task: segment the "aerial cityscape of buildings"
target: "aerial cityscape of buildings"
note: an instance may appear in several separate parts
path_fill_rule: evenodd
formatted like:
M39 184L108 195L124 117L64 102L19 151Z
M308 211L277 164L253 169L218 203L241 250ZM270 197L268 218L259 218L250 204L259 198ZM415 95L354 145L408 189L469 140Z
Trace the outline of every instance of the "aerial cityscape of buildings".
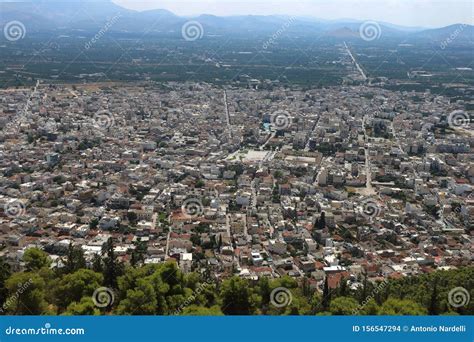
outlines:
M138 12L105 0L96 2L80 1L63 6L47 1L36 5L4 3L0 10L7 14L1 39L0 100L0 315L76 316L151 315L217 316L224 315L383 315L471 315L474 311L474 244L474 87L472 25L462 23L440 28L403 27L387 23L346 19L331 21L292 16L180 17L166 10Z
M70 244L81 246L89 263L111 236L116 241L115 252L127 264L138 241L147 245L143 264L176 260L183 273L210 267L217 279L234 275L255 280L261 277L309 277L312 287L321 290L327 276L331 287L337 287L341 279L350 277L352 287L360 286L361 273L373 278L395 278L471 264L473 255L472 233L474 202L471 185L474 175L472 152L473 138L468 121L452 127L452 116L463 114L461 104L431 93L395 92L364 85L304 90L295 90L272 84L253 84L251 79L247 89L228 87L223 88L204 83L134 84L125 85L103 84L68 86L37 83L35 87L3 90L0 102L0 122L5 128L0 135L0 193L2 255L19 269L24 251L33 246L48 252L56 266L60 267Z

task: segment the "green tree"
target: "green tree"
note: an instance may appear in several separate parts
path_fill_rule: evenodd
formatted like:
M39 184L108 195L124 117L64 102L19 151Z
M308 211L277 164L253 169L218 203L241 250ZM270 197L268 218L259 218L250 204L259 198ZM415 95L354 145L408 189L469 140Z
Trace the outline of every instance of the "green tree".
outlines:
M321 212L320 218L316 221L315 226L316 229L321 230L325 228L326 227L326 223L325 212Z
M9 264L5 262L4 258L0 258L0 307L2 307L7 297L8 291L5 285L7 279L10 277L11 273L10 265Z
M60 310L66 309L71 302L80 302L83 297L92 296L95 290L102 286L103 278L102 274L94 272L93 270L81 269L74 273L65 275L59 281L54 291L58 306Z
M135 268L133 267L127 267L123 275L118 278L118 284L119 294L121 298L125 298L128 290L133 289L138 286L138 280L147 277L155 271L155 265L147 265L149 266Z
M166 296L169 292L171 288L169 284L167 283L167 279L163 280L162 275L159 270L148 278L154 289L155 290L157 306L157 315L163 315L169 313L169 307L166 298Z
M146 279L143 279L138 281L137 287L133 289L128 290L126 296L120 303L117 310L119 314L132 315L151 315L155 314L157 305L157 300L155 291L152 284L148 283Z
M123 274L123 266L118 260L116 254L115 256L113 239L109 238L102 248L102 253L106 255L103 261L104 263L103 276L104 274L104 283L105 285L113 288L117 288L117 278Z
M172 262L168 262L160 265L149 265L138 268L128 268L124 275L118 278L119 293L121 298L127 298L130 294L129 290L137 291L131 293L132 299L136 299L140 294L138 291L144 291L140 288L142 280L153 287L155 296L153 297L155 314L162 315L173 313L176 308L181 302L185 300L183 296L184 292L183 288L186 281L184 277L178 269L176 263ZM129 307L129 302L124 302L121 308L122 311Z
M8 291L8 300L4 303L8 313L19 315L40 315L46 312L47 307L47 303L45 299L45 294L46 284L43 278L38 275L38 274L30 272L23 273L14 273L6 282L6 287Z
M222 300L222 312L227 315L247 315L251 314L252 310L250 301L250 297L251 293L249 287L248 281L235 276L223 282L221 294Z
M388 300L384 302L379 311L379 315L427 315L427 310L422 306L414 301L405 299L403 300L393 298L389 298Z
M357 308L358 308L359 304L354 298L348 297L337 297L331 301L329 311L330 311L332 315L352 315Z
M25 263L25 267L28 272L36 271L44 267L49 267L51 264L51 259L47 253L37 248L31 248L26 250L23 256L23 260Z
M439 301L438 294L439 296L438 289L438 279L435 275L433 282L433 286L431 294L430 302L428 310L429 314L430 315L438 315L439 313Z
M270 287L270 283L268 278L267 277L263 277L259 279L258 286L258 290L260 295L262 299L262 303L265 307L266 306L270 303L270 297L272 289Z
M222 316L223 314L221 310L218 306L214 306L209 308L195 305L192 305L185 307L181 313L181 315L186 316Z
M324 311L322 304L322 296L320 293L316 292L315 292L312 297L310 301L310 303L311 309L310 314L314 314L313 315Z
M329 287L328 281L328 277L326 276L323 290L322 303L322 307L323 311L327 311L329 308L331 300L331 293Z
M127 218L130 223L135 224L136 224L138 218L137 214L133 211L129 211L127 214Z
M99 273L103 273L104 270L102 258L100 255L96 254L94 254L92 261L92 270Z
M183 278L185 286L193 290L193 291L196 290L201 282L201 276L197 273L193 272L191 273L185 274Z
M369 315L373 316L378 314L379 308L379 307L375 300L374 299L370 299L361 309L358 313L361 315Z
M64 271L66 273L71 273L75 272L80 269L86 268L86 262L82 248L79 246L75 246L71 243L70 243L68 248L67 257L65 264Z
M337 290L338 296L340 297L344 297L348 295L350 291L350 290L347 284L347 278L342 278L339 286Z
M79 303L75 302L73 302L68 306L66 311L63 315L84 315L91 316L100 315L100 311L95 305L91 297L83 297Z
M142 239L138 238L138 240L133 243L134 245L134 249L132 250L131 257L131 262L130 262L132 266L135 266L144 262L148 247L146 242L140 240Z
M93 218L90 222L89 225L90 229L96 229L98 227L99 221L97 218Z

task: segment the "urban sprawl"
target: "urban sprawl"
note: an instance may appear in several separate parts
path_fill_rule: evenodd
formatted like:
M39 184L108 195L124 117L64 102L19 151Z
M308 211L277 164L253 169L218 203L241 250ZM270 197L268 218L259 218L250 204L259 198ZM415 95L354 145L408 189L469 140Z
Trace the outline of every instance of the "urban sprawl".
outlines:
M462 102L426 92L391 91L367 84L310 89L289 88L269 81L249 80L246 87L232 85L220 87L205 83L109 83L62 85L38 81L35 87L2 90L0 102L0 222L1 256L18 270L22 269L24 251L34 246L46 251L53 261L53 267L62 267L70 244L81 247L88 263L101 253L104 244L113 237L115 254L125 263L156 264L174 259L183 273L210 269L215 279L225 279L233 275L251 280L288 276L296 279L307 278L311 287L322 292L325 281L333 289L345 278L354 289L362 285L362 273L373 281L471 265L474 200L471 189L474 178L472 124ZM133 250L145 244L141 258L132 258Z

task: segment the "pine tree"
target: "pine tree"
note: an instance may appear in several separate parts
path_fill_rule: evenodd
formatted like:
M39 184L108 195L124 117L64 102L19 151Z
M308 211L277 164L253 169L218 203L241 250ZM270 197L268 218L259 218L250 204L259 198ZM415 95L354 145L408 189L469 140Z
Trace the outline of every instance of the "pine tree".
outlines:
M145 258L145 256L147 253L147 248L148 248L147 244L139 239L134 243L135 249L132 251L131 256L131 265L135 267L137 265L144 262Z
M81 269L85 269L86 267L86 262L82 248L80 246L76 247L74 247L72 243L70 243L68 248L67 259L65 263L64 271L68 274L73 273L78 270Z
M317 228L321 230L325 228L326 226L325 212L323 211L321 214L320 218L317 223L318 223Z
M103 272L105 285L113 288L117 288L117 277L123 274L123 268L122 264L118 261L114 251L114 246L113 239L109 238L102 248L102 253L108 255L104 259L104 268Z
M323 292L322 305L324 310L328 310L330 305L331 299L331 294L329 288L328 280L328 276L326 274L325 280Z
M99 273L103 273L103 264L101 256L97 254L95 254L93 258L92 265L93 272L94 271Z
M312 294L308 278L304 277L302 284L302 288L303 294L306 298L310 299L312 296Z
M364 302L367 297L368 289L368 282L367 275L368 274L364 273L363 287L362 291L361 296L359 299L360 304L361 303Z
M221 294L222 298L222 310L224 314L229 315L248 315L252 312L250 296L251 292L247 281L237 277L233 277L228 280L224 282Z
M433 283L434 281L433 288L431 295L430 302L428 310L429 311L429 315L438 315L439 313L438 300L438 287L437 289L438 282L438 278L434 276Z
M342 278L341 281L339 288L339 296L343 296L343 297L347 295L348 293L347 280L344 278Z
M5 288L5 283L9 277L10 277L11 273L10 265L5 262L3 258L0 258L0 307L2 307L7 297L8 291L6 287Z

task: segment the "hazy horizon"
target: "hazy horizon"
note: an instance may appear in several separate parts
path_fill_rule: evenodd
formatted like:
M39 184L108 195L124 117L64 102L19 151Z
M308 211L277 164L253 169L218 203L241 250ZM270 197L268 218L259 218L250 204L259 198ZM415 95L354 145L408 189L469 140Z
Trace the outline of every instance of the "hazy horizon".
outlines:
M257 2L249 0L203 0L199 1L183 0L142 0L138 1L128 0L111 0L115 3L126 8L140 11L156 9L165 9L182 16L194 16L202 14L209 14L221 16L244 15L293 15L317 18L327 20L348 19L381 21L403 26L438 27L461 23L473 25L474 21L472 14L474 9L472 2L463 0L450 1L428 0L387 0L383 1L371 0L334 0L330 1L310 0L300 0L296 1L280 0L267 1L261 0Z

